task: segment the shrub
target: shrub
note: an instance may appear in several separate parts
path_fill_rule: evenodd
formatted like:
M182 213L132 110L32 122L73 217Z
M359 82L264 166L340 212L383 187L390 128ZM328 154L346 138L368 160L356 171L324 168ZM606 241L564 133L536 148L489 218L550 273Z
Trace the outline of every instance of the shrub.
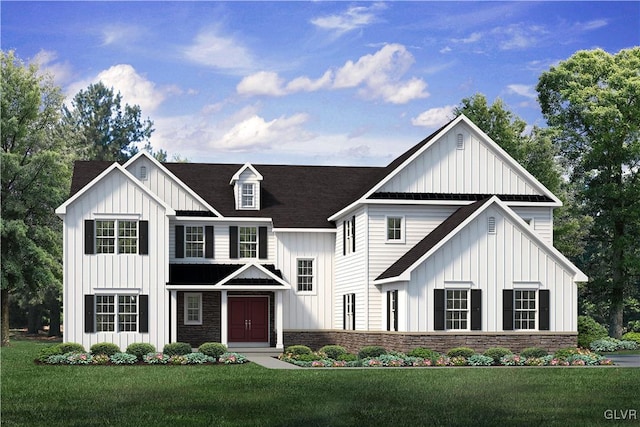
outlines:
M106 342L101 342L103 343L98 343L91 346L90 350L93 355L103 354L109 356L113 355L120 352L119 346L115 344Z
M53 364L53 365L57 364L66 364L67 362L66 355L60 354L52 354L44 361L48 364Z
M384 347L380 346L366 346L361 348L357 356L361 359L371 358L375 358L387 353L387 351Z
M143 361L143 357L147 354L156 352L155 346L149 343L132 343L126 348L126 353L131 354L136 356L138 361Z
M212 357L207 355L200 352L195 352L197 353L192 353L185 355L188 364L201 364L213 362L217 360Z
M92 364L100 365L104 365L108 363L110 360L109 356L108 356L104 354L96 354L92 359Z
M169 357L168 362L169 364L176 365L185 365L189 362L186 355L180 355L176 354L178 355L173 355Z
M434 360L440 357L440 353L425 347L418 347L411 350L406 356L414 357L431 360Z
M148 364L165 364L168 362L169 358L168 356L160 352L151 352L143 356L143 361Z
M640 345L640 332L626 332L622 337L623 340L633 341ZM640 321L637 322L640 324Z
M49 361L49 357L63 354L61 350L59 345L54 345L52 346L48 346L41 349L40 350L38 355L37 360L44 363L50 363Z
M578 348L568 347L570 348L565 348L557 350L554 355L554 358L565 361L578 352Z
M609 336L606 328L598 323L592 318L588 316L578 316L578 346L584 348L588 348L591 342Z
M525 359L534 358L540 358L545 356L549 353L544 349L536 347L529 347L531 348L526 348L520 352L520 356Z
M138 358L134 355L126 353L116 353L110 357L110 359L113 364L120 365L131 364L135 364Z
M285 353L291 354L293 356L309 354L313 353L312 352L312 351L308 346L302 345L294 345L290 346L285 349Z
M525 360L524 363L527 366L543 366L545 365L545 361L544 356L542 357L530 357Z
M338 356L337 360L341 361L350 362L354 362L358 360L358 359L357 355L350 353L345 353Z
M495 347L489 349L484 352L484 356L491 357L493 361L493 364L498 364L500 363L500 359L505 356L513 353L507 348L499 347Z
M512 354L508 354L501 358L500 363L505 366L519 366L523 364L524 362L523 358L522 358L518 355Z
M632 340L623 340L619 341L619 350L635 350L639 348L639 346L637 342Z
M452 349L447 352L447 356L451 358L460 356L466 358L468 358L475 354L475 352L473 349L466 347L458 347Z
M66 358L66 363L70 365L84 365L91 364L92 360L92 354L83 352L82 353L72 352L64 355Z
M470 357L467 360L468 365L473 366L490 366L495 363L494 362L494 358L491 356L476 354L475 354Z
M301 361L307 361L311 362L312 361L320 360L323 358L322 357L315 353L310 353L312 354L303 354L292 356L293 359Z
M169 357L173 356L184 355L191 353L192 351L190 344L181 342L176 342L174 343L170 343L165 345L163 349L163 353L168 355Z
M76 343L69 342L65 343L61 343L56 346L59 347L60 353L61 354L76 352L79 353L84 353L85 351L84 347L80 344Z
M454 356L450 358L450 361L451 365L456 366L466 366L467 364L467 358L463 356Z
M637 321L631 321L629 322L627 327L628 331L633 332L640 332L640 320L635 320Z
M589 348L594 351L603 352L610 352L618 350L618 340L611 338L607 337L607 338L595 340L596 341L591 342Z
M326 354L327 357L331 359L338 360L338 358L342 355L347 353L347 351L344 347L337 345L327 345L318 350L322 353Z
M218 360L221 355L227 352L227 348L224 344L215 342L208 342L201 345L198 350L199 352L216 360Z

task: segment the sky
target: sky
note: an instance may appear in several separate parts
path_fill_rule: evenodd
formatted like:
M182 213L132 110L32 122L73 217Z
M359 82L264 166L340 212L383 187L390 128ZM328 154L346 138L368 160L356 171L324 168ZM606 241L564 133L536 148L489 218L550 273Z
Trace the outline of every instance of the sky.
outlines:
M580 50L600 48L610 53L640 45L640 2L308 2L25 2L1 1L1 50L13 50L25 63L38 63L41 73L49 73L70 101L77 92L99 81L121 93L124 103L140 105L143 117L155 122L150 145L193 162L383 166L454 117L451 112L463 99L482 92L491 103L499 97L513 113L531 125L546 126L534 91L540 74Z

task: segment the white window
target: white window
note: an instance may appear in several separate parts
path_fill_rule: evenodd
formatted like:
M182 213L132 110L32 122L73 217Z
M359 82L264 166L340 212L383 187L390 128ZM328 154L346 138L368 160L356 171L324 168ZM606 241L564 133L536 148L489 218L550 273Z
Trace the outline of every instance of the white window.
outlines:
M190 258L200 258L204 257L204 227L200 226L185 226L185 237L184 241L185 247L185 257Z
M514 290L514 329L531 330L536 329L536 291L532 290Z
M298 259L297 264L297 290L300 292L313 292L313 259Z
M344 232L344 254L346 255L355 252L354 248L355 230L355 218L343 222Z
M133 332L137 331L138 312L137 300L137 296L133 295L96 295L96 305L95 309L96 317L96 330L99 332Z
M390 217L392 216L386 218L386 230L387 228L386 238L388 242L397 242L399 243L404 242L404 234L403 217Z
M387 291L387 331L398 331L398 290L394 290L390 291Z
M184 293L184 325L202 325L202 293Z
M95 220L96 236L96 253L114 254L117 246L118 253L123 254L138 253L138 222L125 220ZM116 227L118 232L116 237Z
M257 248L258 244L257 239L257 227L239 227L239 252L240 258L257 258Z
M445 326L447 330L469 330L469 304L468 297L469 293L468 290L446 290L446 315L445 319L446 321Z
M344 324L346 330L355 330L355 293L345 294L345 310L344 317L345 315Z
M255 208L255 184L250 183L248 184L246 183L241 185L241 208Z

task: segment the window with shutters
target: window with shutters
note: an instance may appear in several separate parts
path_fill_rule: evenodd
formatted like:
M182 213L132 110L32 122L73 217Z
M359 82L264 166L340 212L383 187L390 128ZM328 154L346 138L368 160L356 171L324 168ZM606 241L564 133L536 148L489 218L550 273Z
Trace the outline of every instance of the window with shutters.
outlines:
M204 257L204 244L205 246L204 227L202 226L184 226L185 233L184 244L185 257L190 258L200 258Z
M239 250L240 258L256 258L257 256L258 241L257 232L257 227L239 227L239 240L238 238L239 246Z
M96 253L101 254L111 254L116 253L116 247L118 254L133 254L138 253L138 222L129 220L95 220L95 243Z
M536 290L514 290L514 330L532 330L536 329L536 312L537 314L536 294Z
M184 325L202 325L202 293L184 293Z
M445 326L447 330L469 330L469 291L465 290L447 289L445 295L445 303L446 309Z
M104 253L109 254L115 253L115 220L95 220L96 253L100 254Z
M97 332L136 332L138 320L138 307L136 295L96 295L95 300L95 323Z

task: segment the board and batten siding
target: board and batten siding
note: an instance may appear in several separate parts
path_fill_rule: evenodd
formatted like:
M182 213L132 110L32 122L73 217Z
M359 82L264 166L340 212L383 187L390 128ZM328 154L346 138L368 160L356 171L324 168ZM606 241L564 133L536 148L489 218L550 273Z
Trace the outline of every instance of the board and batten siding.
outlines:
M471 289L482 289L482 310L481 330L487 332L502 332L502 289L546 289L550 291L550 331L561 332L575 332L577 328L577 287L573 281L573 275L549 253L503 214L503 210L490 206L412 272L410 281L407 286L408 302L408 331L417 332L434 331L433 294L434 289L455 288L457 284L471 284ZM491 215L496 219L496 234L487 234L487 220Z
M549 245L553 245L553 209L549 207L522 207L516 206L511 209L522 218L526 220L531 220L532 222L531 226L540 237Z
M283 324L285 329L333 329L333 306L332 301L334 274L333 270L335 233L305 232L276 232L277 268L282 272L284 280L291 285L291 290L283 293L283 303L284 307ZM313 259L313 292L298 292L297 287L297 259Z
M145 157L141 156L131 164L127 166L127 170L143 184L167 204L175 210L194 211L209 211L206 207L184 189L184 187L171 177L167 173ZM146 167L147 179L140 179L140 167Z
M94 344L100 342L113 342L123 350L130 344L136 342L148 342L157 346L165 345L169 337L168 321L165 317L168 305L168 294L164 287L168 279L168 253L167 249L168 221L164 207L147 195L121 172L114 170L67 207L63 228L64 272L64 341L81 343L87 350ZM108 332L84 333L84 294L114 294L119 290L128 291L133 295L149 295L148 315L149 333L132 332ZM100 254L84 255L84 220L105 219L134 218L148 222L148 255L128 254Z
M367 269L366 265L367 259L367 216L364 208L360 208L336 220L335 269L334 304L336 309L334 315L334 328L343 330L343 295L354 292L356 300L356 330L367 330L367 308L366 299ZM343 254L344 232L344 221L351 221L354 216L356 221L356 251L351 253Z
M388 182L377 191L384 192L444 193L505 194L541 194L539 190L535 189L528 179L507 163L506 159L482 140L475 132L461 122L436 141ZM457 149L457 134L463 135L463 149Z

